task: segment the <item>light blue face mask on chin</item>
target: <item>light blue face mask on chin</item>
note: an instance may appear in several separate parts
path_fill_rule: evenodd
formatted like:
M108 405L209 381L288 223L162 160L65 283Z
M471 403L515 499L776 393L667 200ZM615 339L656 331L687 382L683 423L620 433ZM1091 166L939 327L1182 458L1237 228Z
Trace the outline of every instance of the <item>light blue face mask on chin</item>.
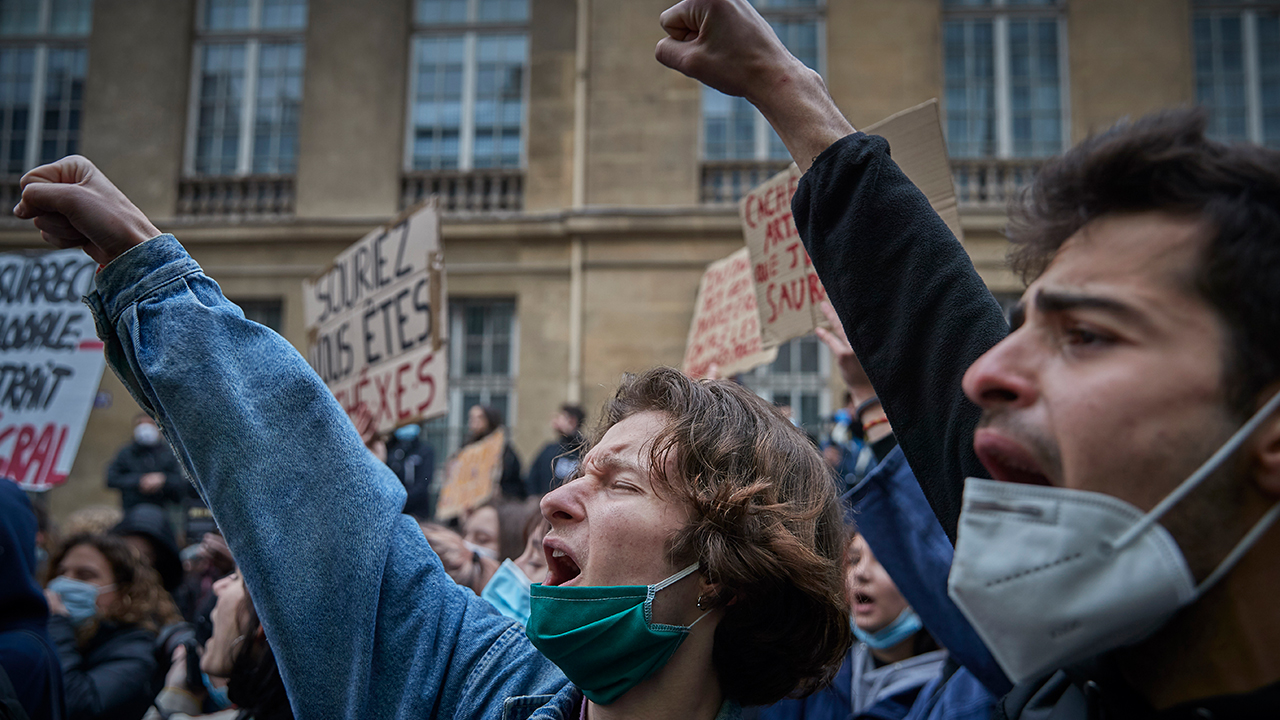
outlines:
M857 639L874 649L884 650L891 648L910 638L923 628L922 621L909 605L899 615L895 620L879 630L870 632L861 629L851 619L851 627Z
M530 597L530 588L532 583L521 569L511 559L505 559L481 592L481 597L490 603L503 615L524 625L528 624L531 606Z

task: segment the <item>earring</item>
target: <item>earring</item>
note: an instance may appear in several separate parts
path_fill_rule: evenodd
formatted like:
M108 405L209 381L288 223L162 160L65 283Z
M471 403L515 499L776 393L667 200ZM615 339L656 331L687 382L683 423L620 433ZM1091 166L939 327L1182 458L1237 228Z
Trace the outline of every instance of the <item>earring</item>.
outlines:
M705 599L700 594L696 602L696 607L701 610L705 610L706 609L703 604Z

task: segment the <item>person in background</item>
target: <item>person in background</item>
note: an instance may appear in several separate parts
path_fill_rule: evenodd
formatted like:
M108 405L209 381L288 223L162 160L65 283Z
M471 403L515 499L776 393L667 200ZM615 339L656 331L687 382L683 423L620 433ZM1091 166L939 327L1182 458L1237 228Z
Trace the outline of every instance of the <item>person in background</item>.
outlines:
M136 720L144 715L152 697L151 676L157 665L153 652L158 630L179 620L179 615L154 570L142 563L134 549L118 536L81 534L69 538L51 561L51 575L45 593L50 609L49 631L57 647L63 671L67 712L71 719Z
M64 717L60 665L56 649L48 632L49 607L35 577L37 521L32 504L16 483L0 476L0 673L5 676L16 700L31 720L47 720ZM0 716L4 711L4 701L10 699L0 682Z
M431 487L435 469L435 450L423 434L421 423L411 423L397 428L392 434L386 445L386 463L406 488L407 498L403 512L418 518L430 518L435 513Z
M126 512L137 504L148 503L162 507L167 512L181 505L182 500L191 492L191 486L182 475L177 461L155 423L145 414L140 413L135 417L132 441L119 451L107 469L107 487L121 491L121 509Z
M110 533L122 538L139 553L140 558L157 572L166 591L172 594L183 581L183 568L177 544L166 514L160 507L149 503L142 503L128 509L122 521L112 529Z
M488 555L499 562L520 556L524 551L527 538L527 530L531 517L538 515L538 506L532 502L497 499L485 503L469 513L462 527L464 539L472 549Z
M212 607L213 583L234 571L234 564L224 538L217 531L204 534L199 544L188 547L182 551L184 572L183 582L173 594L175 603L183 617L190 622L197 623L200 617L207 617L208 610Z
M540 497L572 476L577 471L580 461L580 453L585 439L580 431L586 415L580 406L566 403L551 417L551 425L557 439L546 444L530 467L528 476L525 481L526 490L530 496Z
M491 406L475 405L468 410L468 434L466 446L482 440L504 425L504 420L501 412ZM499 483L502 495L508 498L522 500L527 496L521 477L521 467L519 459L512 447L508 435L503 453L501 473Z
M212 612L212 633L204 645L198 660L202 681L193 688L195 673L189 671L188 663L197 659L188 657L186 647L180 647L174 652L164 688L157 697L144 720L184 720L197 717L213 720L290 720L294 717L274 655L242 578L235 572L215 582L213 591L217 599ZM208 681L210 677L227 679L225 687L220 688ZM209 714L200 714L206 701L219 709Z
M523 554L517 558L504 560L486 583L480 595L504 615L524 625L528 624L531 607L531 585L543 582L548 572L548 566L542 544L543 540L551 525L538 513L531 515L523 530L526 540Z

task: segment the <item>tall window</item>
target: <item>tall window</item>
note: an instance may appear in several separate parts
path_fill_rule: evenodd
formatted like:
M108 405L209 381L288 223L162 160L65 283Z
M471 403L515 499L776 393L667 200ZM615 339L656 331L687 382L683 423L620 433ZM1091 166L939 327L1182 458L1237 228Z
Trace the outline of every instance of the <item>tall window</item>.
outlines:
M725 95L704 86L702 97L703 127L703 155L705 160L790 160L788 151L763 116L746 99ZM821 72L824 36L822 19L826 0L752 0L753 4L768 21L787 48L809 67Z
M410 79L411 86L405 170L462 170L521 167L523 161L528 59L529 0L415 0L415 32L412 40Z
M1249 141L1280 149L1280 2L1261 0L1229 3L1197 0L1193 26L1197 102L1210 111L1210 135L1225 141Z
M39 164L50 162L78 151L83 89L87 59L87 38L90 30L92 7L91 0L4 0L0 5L0 160L4 175L18 175Z
M518 334L514 300L460 299L451 298L449 302L450 325L449 358L449 410L447 416L435 419L426 424L428 440L434 444L437 458L441 462L464 443L467 432L467 413L470 407L479 404L492 406L502 413L509 428L513 426L516 407L514 391L517 372L516 352Z
M1066 60L1065 24L1061 16L1066 0L944 0L944 46L945 108L948 149L953 157L970 158L993 157L1045 157L1060 153L1067 143Z
M189 175L293 174L296 169L298 133L304 62L304 35L307 17L307 0L199 0L187 159Z
M779 405L791 406L792 417L808 432L819 437L824 429L824 418L832 411L827 381L830 371L829 355L815 335L809 335L786 342L779 347L777 359L771 364L753 369L739 377L743 384L764 399Z

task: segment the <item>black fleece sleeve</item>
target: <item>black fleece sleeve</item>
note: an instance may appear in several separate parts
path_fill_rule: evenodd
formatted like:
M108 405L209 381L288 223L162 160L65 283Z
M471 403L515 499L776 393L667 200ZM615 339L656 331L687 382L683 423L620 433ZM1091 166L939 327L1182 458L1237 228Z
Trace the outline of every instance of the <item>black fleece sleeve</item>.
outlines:
M863 364L908 459L936 516L954 544L964 477L988 475L972 450L973 432L981 410L965 398L961 386L963 374L978 357L1009 333L1001 309L975 270L966 252L920 191L890 158L888 143L881 137L855 133L825 149L801 180L793 202L793 214L805 246L856 353Z

